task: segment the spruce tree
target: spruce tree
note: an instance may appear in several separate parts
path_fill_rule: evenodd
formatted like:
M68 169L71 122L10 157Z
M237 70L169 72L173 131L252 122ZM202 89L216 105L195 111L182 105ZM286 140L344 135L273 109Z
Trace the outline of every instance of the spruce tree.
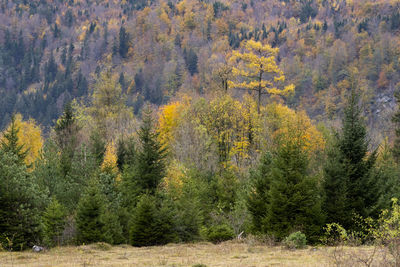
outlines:
M78 140L78 135L80 128L75 117L74 113L72 109L71 103L67 103L64 108L64 111L62 115L57 121L55 127L54 127L56 135L55 139L61 153L61 165L64 175L67 175L71 170L71 166L73 157L77 146Z
M78 204L76 215L77 233L77 240L79 244L86 243L92 243L102 241L104 240L103 230L104 224L102 217L105 209L105 201L104 197L99 190L97 182L93 180L90 183L84 194L81 198Z
M120 244L125 242L126 240L124 236L123 235L123 228L120 223L120 221L118 215L114 212L116 211L108 209L103 213L101 218L104 224L103 229L103 240L108 243L111 244Z
M118 140L117 147L117 165L119 170L121 171L123 170L125 165L129 166L133 166L135 162L136 154L135 142L132 137L127 139L129 140L125 140L121 138L121 139Z
M272 156L270 152L266 152L262 157L258 167L250 173L251 178L251 189L249 194L247 198L247 207L252 217L252 230L255 232L262 232L262 224L263 220L266 215L269 203L269 191L271 183L270 169L271 165Z
M392 119L393 125L394 123L395 137L392 152L395 159L398 165L400 162L400 109L398 109L396 113L393 115ZM395 95L396 101L399 108L400 105L400 92L396 92Z
M130 243L134 246L143 246L160 245L165 244L174 240L172 213L170 209L166 206L160 205L157 201L156 197L150 195L144 194L140 198L131 220L130 229Z
M24 249L33 245L40 239L40 211L43 207L45 202L45 192L41 192L35 181L31 173L27 172L26 167L15 154L0 149L0 240L0 246L14 250Z
M129 50L129 35L126 31L125 27L123 26L121 26L119 33L119 46L118 51L121 57L124 58L126 57Z
M150 110L144 110L143 123L139 131L139 139L141 147L140 151L137 154L137 163L136 161L137 169L137 180L139 185L144 191L148 191L154 193L159 183L165 174L165 164L166 150L162 146L158 140L158 133L154 129L152 115Z
M316 242L320 233L323 220L321 209L321 199L317 179L309 174L309 170L308 165L309 161L307 153L303 148L302 136L291 136L284 140L279 140L277 150L272 160L270 176L271 183L269 193L269 201L267 214L263 222L263 227L265 232L271 234L281 240L295 230L300 230L306 234L308 240L312 242Z
M369 144L365 127L358 104L358 97L354 91L352 91L345 109L344 114L343 125L340 133L336 134L324 168L325 178L324 184L325 192L325 207L328 223L335 222L339 223L346 228L352 228L354 225L352 219L355 213L365 217L373 215L374 208L378 201L379 195L376 178L374 174L374 167L376 159L376 151L368 155L368 148Z
M61 236L65 227L66 211L62 204L59 203L57 199L53 197L50 203L44 212L42 219L43 223L44 241L48 246L53 246L57 245L57 246L61 245Z
M20 145L19 142L18 134L20 130L16 124L16 118L14 114L11 119L11 122L8 129L3 133L3 137L0 142L0 149L5 152L7 153L11 153L17 156L18 160L18 162L22 164L27 156L28 150L24 148L24 145Z
M134 207L138 196L143 193L155 194L157 188L161 180L165 174L165 164L166 150L163 148L158 140L158 133L153 128L153 120L149 109L144 110L142 126L138 132L140 149L136 154L135 164L126 169L123 177L126 206Z

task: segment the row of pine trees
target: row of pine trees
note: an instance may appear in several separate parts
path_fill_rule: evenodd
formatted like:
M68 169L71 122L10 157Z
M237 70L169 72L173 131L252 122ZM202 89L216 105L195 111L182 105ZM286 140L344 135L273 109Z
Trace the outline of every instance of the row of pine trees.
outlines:
M292 129L286 138L277 138L275 149L263 152L258 164L248 174L249 179L239 184L235 183L235 173L228 168L211 173L198 169L190 169L185 174L183 185L175 187L177 192L166 191L164 181L169 152L160 142L150 109L142 110L142 122L138 132L138 139L122 138L118 141L116 155L117 171L104 160L105 144L95 130L86 144L78 145L80 127L73 109L68 105L54 127L54 135L47 140L41 156L33 166L27 166L24 161L27 151L18 141L18 128L13 117L1 140L0 149L0 241L1 247L13 250L24 249L35 244L42 244L48 247L67 244L86 244L96 242L106 242L112 244L128 243L135 246L161 245L171 242L187 242L202 240L217 242L231 239L241 233L248 234L267 235L279 241L295 231L303 231L310 243L318 243L323 233L323 227L328 223L338 223L348 230L361 231L354 218L377 218L381 210L390 206L390 199L399 195L399 171L396 163L399 156L399 139L395 140L393 148L383 150L383 166L377 166L377 150L371 150L365 125L362 118L357 94L352 91L344 112L341 129L332 132L324 155L313 160L303 148L306 142L300 130ZM321 171L315 172L310 170L310 165L321 166ZM393 117L395 125L399 124L400 112ZM400 137L400 128L396 126L396 134Z

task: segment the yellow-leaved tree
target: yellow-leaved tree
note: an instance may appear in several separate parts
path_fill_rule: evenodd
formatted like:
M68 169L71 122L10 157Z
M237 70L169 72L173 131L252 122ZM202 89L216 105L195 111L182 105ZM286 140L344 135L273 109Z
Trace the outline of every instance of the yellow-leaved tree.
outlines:
M276 59L280 48L273 48L268 44L263 45L261 42L257 42L253 40L249 40L241 43L241 50L234 51L230 59L231 62L234 66L232 70L232 74L235 79L227 81L230 88L238 88L255 91L257 95L257 110L259 114L260 112L261 98L263 94L286 96L294 92L294 85L292 84L286 86L280 89L280 88L285 80L284 72L277 66Z
M116 149L115 148L114 142L109 142L106 147L106 149L101 167L102 171L110 173L115 174L118 172L117 161Z
M89 113L93 119L95 127L103 138L109 142L118 133L122 133L128 129L132 128L131 124L134 119L132 109L126 105L126 96L122 91L121 87L118 81L118 75L113 74L109 71L103 71L100 75L95 84L93 89L92 100L92 105L89 109Z
M181 119L181 116L184 110L186 105L183 103L178 101L169 104L162 107L158 121L159 127L158 125L159 139L160 143L165 147L169 147L174 140L174 131L178 126Z

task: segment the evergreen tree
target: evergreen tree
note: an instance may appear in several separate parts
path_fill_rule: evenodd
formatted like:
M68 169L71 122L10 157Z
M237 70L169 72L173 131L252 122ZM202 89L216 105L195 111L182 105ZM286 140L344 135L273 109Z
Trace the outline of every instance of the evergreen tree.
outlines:
M95 129L91 134L90 139L90 151L92 155L95 159L98 166L100 166L103 161L104 156L106 149L106 144L100 133L99 134L100 131Z
M113 211L109 209L108 208L102 216L102 220L104 224L103 229L103 240L108 243L111 244L120 244L125 242L126 240L124 237L123 232L123 228L120 223L118 215Z
M358 103L358 96L352 91L344 113L343 125L340 133L335 135L334 142L325 165L325 208L327 215L327 223L336 222L349 229L353 227L352 217L356 214L366 217L371 215L378 201L379 195L376 178L374 174L374 167L376 159L376 152L371 153L368 157L368 143L365 126L361 117L361 112Z
M61 245L61 236L65 227L66 211L62 204L59 203L55 197L53 197L50 203L47 207L43 214L42 219L43 223L44 241L48 246Z
M300 230L306 234L308 240L312 242L316 242L320 233L323 220L321 209L321 199L317 179L309 174L308 163L308 154L303 150L304 145L300 133L295 133L299 136L291 136L286 140L279 140L276 153L272 159L270 177L271 183L269 193L269 201L267 214L263 222L263 230L281 240L295 230Z
M119 33L119 46L118 51L121 57L124 58L126 57L129 49L129 35L126 31L125 27L123 26L121 26Z
M382 146L382 149L377 160L376 173L379 191L379 199L378 203L375 208L378 212L384 209L389 209L392 202L392 198L400 199L400 188L399 171L398 166L393 155L393 152L386 139Z
M191 75L193 75L198 72L197 64L198 62L198 58L196 53L191 48L188 50L187 51L185 47L184 52L184 57L187 69L188 69Z
M156 198L146 194L141 196L131 220L130 233L130 241L133 246L146 246L166 244L174 239L172 218L171 213L165 206L158 207Z
M140 151L137 154L137 176L138 182L141 188L145 191L154 193L159 183L165 174L165 164L166 150L162 146L158 140L158 134L153 128L153 122L152 115L150 110L144 110L143 119L143 123L138 133L139 135L139 140L141 147Z
M400 162L400 109L398 109L396 113L393 115L392 120L392 121L394 125L395 133L395 137L392 152L395 159L398 165ZM396 92L395 95L396 101L399 108L400 105L400 92Z
M26 167L15 154L7 152L0 148L0 240L0 246L6 248L15 250L24 249L31 246L40 239L40 211L45 201L44 197L45 193L40 191L31 174L27 172Z
M166 151L157 139L158 133L153 128L153 121L151 111L147 109L143 111L143 122L138 134L139 136L140 148L136 155L135 165L127 169L124 173L123 181L124 179L125 200L128 206L134 206L136 202L136 197L143 193L154 194L159 184L165 173L165 163Z
M104 197L100 191L97 182L91 181L86 191L79 201L76 214L77 234L77 239L80 244L85 243L90 243L102 241L104 240L104 232L103 234L104 223L102 218L105 208L105 201Z
M56 135L56 141L61 153L61 161L63 171L65 176L69 172L71 168L71 164L77 145L78 139L78 135L80 128L78 124L72 109L71 103L67 103L64 108L64 111L62 115L57 121L55 127L54 127Z
M270 152L266 152L262 157L260 162L258 168L250 173L252 183L250 193L247 199L247 207L251 214L252 218L252 225L253 231L258 232L262 232L262 224L263 220L266 215L268 210L269 200L269 191L271 184L270 175L270 171L272 156Z
M14 114L11 119L11 122L9 128L3 133L3 137L0 142L0 149L5 152L7 153L11 153L17 156L19 164L23 164L24 161L28 153L28 149L24 149L24 145L20 145L19 142L18 134L20 130L17 126L16 123L16 118Z
M122 138L118 140L117 149L117 165L120 171L122 171L124 167L125 164L129 166L133 166L135 161L136 156L135 142L132 137L125 140Z

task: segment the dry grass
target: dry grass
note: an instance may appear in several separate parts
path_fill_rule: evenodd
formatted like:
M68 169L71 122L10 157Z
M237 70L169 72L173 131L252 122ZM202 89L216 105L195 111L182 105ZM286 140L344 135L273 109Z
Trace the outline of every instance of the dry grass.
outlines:
M125 245L112 247L93 245L74 247L64 247L56 248L40 253L34 253L29 251L21 252L0 252L0 266L33 266L41 267L50 266L99 266L194 266L198 263L198 266L263 266L336 266L333 256L333 248L322 247L291 251L277 246L273 247L264 245L234 242L226 242L221 244L215 245L208 243L184 244L174 244L163 246L137 248ZM366 247L357 248L344 248L343 253L353 259L358 258L353 255L369 255L374 248ZM364 266L353 262L350 266ZM347 266L345 262L339 266ZM373 266L380 266L376 262Z

